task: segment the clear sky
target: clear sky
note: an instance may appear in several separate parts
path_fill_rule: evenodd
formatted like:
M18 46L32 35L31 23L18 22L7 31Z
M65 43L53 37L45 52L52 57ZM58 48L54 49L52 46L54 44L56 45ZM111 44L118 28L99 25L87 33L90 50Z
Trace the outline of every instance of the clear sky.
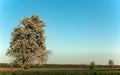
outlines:
M96 64L107 64L107 63L109 59L113 59L115 63L116 64L120 64L120 0L0 0L0 63L3 62L8 62L12 59L7 56L6 55L6 51L9 46L10 39L11 37L11 33L15 27L19 24L20 20L24 18L26 16L30 16L33 14L39 15L40 19L44 21L46 25L45 29L46 43L47 49L52 51L52 53L49 57L48 63L55 64L88 64L92 61L95 61Z

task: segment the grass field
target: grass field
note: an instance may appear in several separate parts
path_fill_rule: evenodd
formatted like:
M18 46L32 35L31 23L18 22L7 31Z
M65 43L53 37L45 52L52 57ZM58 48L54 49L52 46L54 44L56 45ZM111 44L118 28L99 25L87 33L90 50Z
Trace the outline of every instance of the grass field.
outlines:
M120 66L116 65L115 65L111 68L110 69L108 65L96 65L96 69L92 70L89 69L89 65L70 65L66 64L68 65L54 64L46 64L43 66L34 65L30 68L26 70L22 70L24 69L19 67L21 66L15 65L12 67L10 67L10 65L3 63L1 63L0 66L0 75L120 75Z
M40 66L38 65L32 65L31 68L89 68L90 65L80 64L45 64ZM10 68L11 66L9 64L5 63L0 63L0 68ZM96 65L96 68L109 68L109 66L107 65ZM12 66L12 68L20 68L20 66L19 65L16 65ZM114 65L113 68L120 68L120 65Z
M48 70L44 71L40 71L36 70L34 71L0 71L0 75L120 75L120 72L118 71L90 71L92 70L85 71L81 71L67 70L63 70L55 71L57 70L53 71L46 71Z

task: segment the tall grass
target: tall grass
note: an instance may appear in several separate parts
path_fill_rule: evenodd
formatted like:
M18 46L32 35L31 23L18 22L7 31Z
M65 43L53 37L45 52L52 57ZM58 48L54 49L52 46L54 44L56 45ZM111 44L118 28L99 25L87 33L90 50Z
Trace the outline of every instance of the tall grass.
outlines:
M118 71L69 71L71 70L67 71L69 70L65 71L61 70L63 71L39 71L35 70L37 71L0 71L0 75L120 75L120 72Z

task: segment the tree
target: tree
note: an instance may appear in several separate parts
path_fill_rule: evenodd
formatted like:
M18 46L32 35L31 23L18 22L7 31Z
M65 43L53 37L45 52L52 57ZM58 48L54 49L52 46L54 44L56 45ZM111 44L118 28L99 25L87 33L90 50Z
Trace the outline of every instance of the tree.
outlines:
M108 63L110 68L112 68L114 64L114 63L112 59L109 59Z
M90 69L93 70L95 69L95 63L92 61L90 64Z
M34 15L30 16L32 17L26 17L22 20L21 20L19 25L15 28L11 35L12 36L10 44L10 47L8 48L7 55L12 57L13 59L13 63L19 64L20 66L24 68L28 68L31 65L35 63L43 64L47 62L48 56L48 51L46 50L45 41L43 26L44 28L45 24L43 23L44 22L40 20L38 16Z

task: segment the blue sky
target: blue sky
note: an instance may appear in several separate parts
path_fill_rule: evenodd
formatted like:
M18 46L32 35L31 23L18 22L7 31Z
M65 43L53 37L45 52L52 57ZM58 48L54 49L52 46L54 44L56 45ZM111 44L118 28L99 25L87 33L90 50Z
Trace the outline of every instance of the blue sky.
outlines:
M53 1L47 0L0 0L0 62L8 62L12 59L5 55L6 51L9 46L11 35L10 35L14 28L19 24L20 20L24 18L26 16L30 16L34 14L38 15L40 19L44 21L46 25L45 29L46 43L47 49L52 51L52 53L49 57L48 63L55 64L88 64L92 61L95 61L96 64L107 64L107 63L109 59L113 59L115 63L116 64L120 64L120 12L120 1L118 0L51 0Z

